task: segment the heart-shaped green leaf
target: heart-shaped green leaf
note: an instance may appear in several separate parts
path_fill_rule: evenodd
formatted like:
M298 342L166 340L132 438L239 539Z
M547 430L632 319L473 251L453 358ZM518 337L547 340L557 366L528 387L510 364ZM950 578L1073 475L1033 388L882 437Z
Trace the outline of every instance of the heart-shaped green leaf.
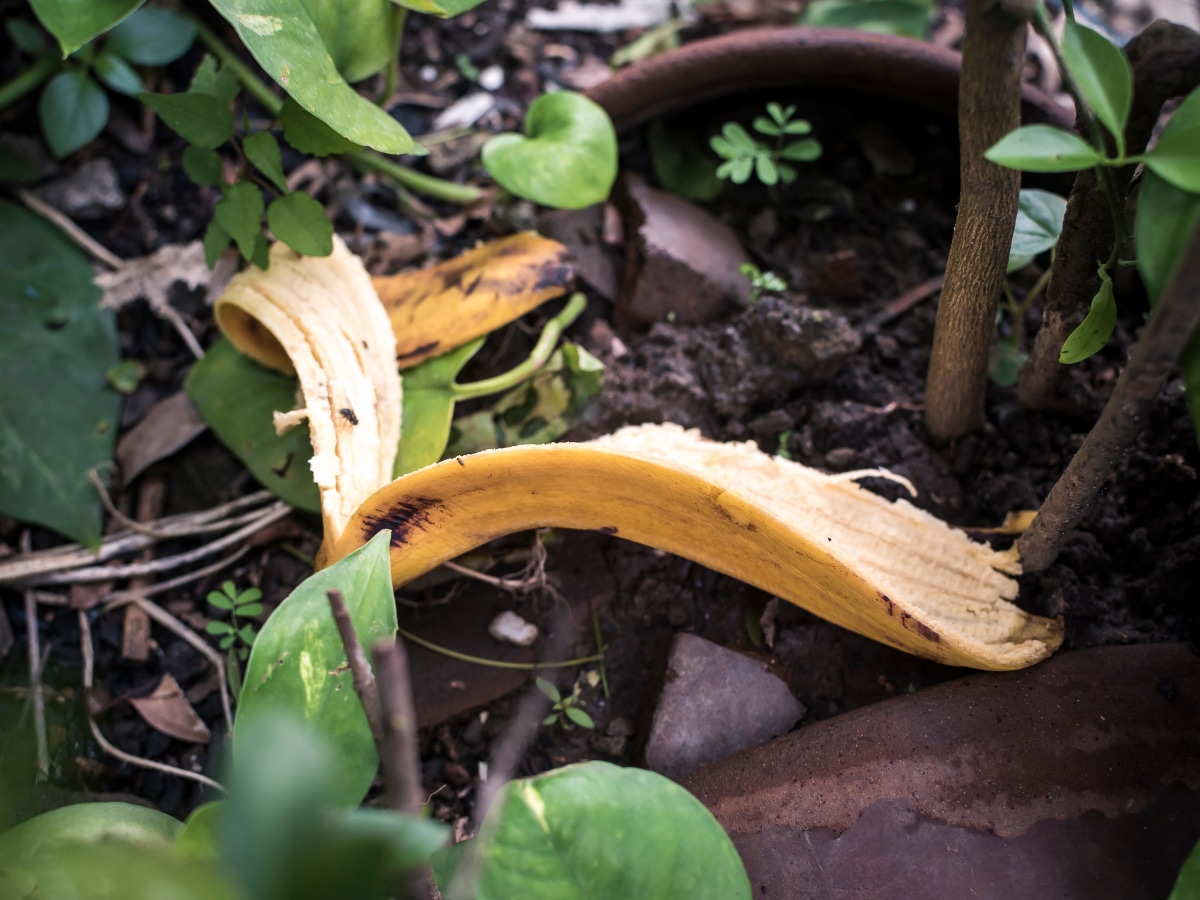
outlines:
M111 28L139 7L146 0L30 0L30 4L41 23L58 39L64 59L95 37Z
M247 666L234 731L234 762L239 768L253 764L249 747L238 739L248 729L253 730L258 722L288 712L301 717L334 748L337 764L323 773L328 796L338 804L355 805L362 800L378 769L378 755L363 709L356 695L343 646L330 609L327 592L334 588L343 594L356 634L364 647L396 638L397 622L389 559L390 531L383 531L362 547L331 566L312 575L297 587L269 618L256 639Z
M158 66L165 65L178 59L191 47L197 32L195 24L189 19L174 10L161 7L142 7L112 29L106 43L106 49L137 65Z
M544 205L577 210L607 199L617 172L617 143L615 130L607 114L599 105L580 94L565 91L541 96L530 106L526 119L526 136L509 133L495 136L483 148L482 158L485 166L498 183L514 194Z
M1039 254L1055 247L1061 233L1066 207L1066 200L1057 194L1037 189L1022 189L1020 193L1019 206L1009 256L1007 272L1012 273L1026 266Z
M328 256L333 250L333 227L324 208L307 193L297 191L278 198L272 202L267 211L268 225L277 237L298 253L308 256Z
M751 885L735 848L721 826L695 797L668 779L651 772L597 761L561 768L533 778L510 782L490 809L476 841L434 854L432 862L440 889L451 900L467 897L483 900L626 900L630 898L688 898L692 900L751 900ZM474 885L462 860L476 851L477 881ZM455 870L462 868L465 878L455 880Z
M56 157L62 158L87 144L99 134L108 120L109 102L104 90L83 70L72 69L60 73L50 80L42 92L38 106L39 119L46 142Z
M396 6L391 0L303 0L305 8L323 39L338 71L347 82L354 83L369 77L384 69L396 51L397 30L400 24Z
M215 149L230 139L232 132L232 118L227 102L207 93L199 92L169 94L139 94L139 99L154 110L165 123L191 144L209 149Z

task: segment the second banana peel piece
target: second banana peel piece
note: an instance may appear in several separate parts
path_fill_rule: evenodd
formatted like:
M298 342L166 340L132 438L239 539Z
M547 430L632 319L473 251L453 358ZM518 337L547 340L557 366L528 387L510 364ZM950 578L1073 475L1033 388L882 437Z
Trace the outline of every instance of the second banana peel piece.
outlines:
M767 590L830 621L891 646L946 664L998 670L1022 668L1047 657L1062 643L1062 622L1028 614L1009 602L1016 594L1019 565L1011 555L994 551L903 500L891 502L840 476L831 476L759 451L753 443L723 445L672 425L630 427L589 443L511 447L448 460L396 479L367 499L328 548L328 563L343 557L386 528L392 531L391 565L397 587L473 548L512 532L546 526L598 530L677 554Z

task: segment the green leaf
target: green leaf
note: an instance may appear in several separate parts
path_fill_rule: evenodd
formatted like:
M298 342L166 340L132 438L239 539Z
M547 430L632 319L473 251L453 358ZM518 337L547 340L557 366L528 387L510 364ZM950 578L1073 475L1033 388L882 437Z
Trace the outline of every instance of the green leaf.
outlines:
M209 604L219 609L226 610L233 610L233 599L226 592L212 591L207 594L206 600Z
M269 265L269 246L265 236L261 231L256 235L251 255L248 260L253 264L264 271L268 269Z
M451 18L478 6L484 0L394 0L398 5L414 11L435 15L444 18Z
M242 354L226 339L222 338L193 367L185 383L185 391L219 439L244 463L257 481L292 506L316 513L320 512L319 494L308 466L313 453L307 427L301 425L276 436L273 424L273 411L287 412L297 406L298 380L262 366Z
M530 106L526 118L526 136L507 134L494 136L484 146L481 160L498 183L514 194L541 204L569 209L582 208L606 200L617 174L617 143L615 130L606 112L596 103L580 94L565 91L541 96Z
M574 706L567 706L564 711L567 717L576 724L584 728L591 729L595 727L595 722L589 714L582 710Z
M818 140L811 138L789 144L780 151L780 158L794 161L809 162L820 158L822 151L822 146Z
M212 0L212 4L234 27L242 41L266 73L279 84L306 110L352 141L391 154L420 152L418 146L399 123L385 111L358 94L341 76L302 0Z
M240 613L242 607L248 604L252 604L263 596L261 590L257 588L251 587L237 595L235 602L238 607ZM247 615L253 615L253 613L243 613Z
M232 137L232 118L228 105L210 94L189 92L170 94L139 94L139 99L151 107L168 126L191 144L209 149L216 149Z
M1102 280L1101 288L1092 301L1090 310L1083 322L1066 339L1060 353L1059 362L1069 365L1082 361L1102 349L1107 343L1115 326L1117 312L1111 279L1106 271L1102 268L1099 273Z
M753 171L754 163L754 156L747 156L730 161L729 166L729 179L735 183L743 184L748 181ZM722 174L719 167L718 175Z
M374 75L386 67L395 51L399 21L396 6L389 0L304 0L304 6L324 41L338 71L346 81L354 83Z
M1033 125L1020 128L1007 135L985 153L985 158L994 163L1011 168L1034 172L1053 172L1072 171L1095 166L1101 162L1101 155L1076 134L1048 125Z
M407 370L403 374L402 429L393 475L397 477L441 460L449 438L455 402L453 387L457 375L483 345L487 337L481 337L440 356Z
M240 91L240 84L235 74L227 67L219 67L213 56L205 54L197 68L189 87L189 93L201 93L213 96L228 105Z
M796 106L790 106L785 110L778 102L767 102L766 107L767 111L772 120L780 127L785 126L794 114L796 110Z
M998 339L992 348L989 361L988 377L996 384L1002 387L1010 387L1016 384L1020 369L1029 355L1019 350L1013 336L1009 335Z
M1200 195L1181 191L1152 171L1144 173L1141 183L1135 229L1138 268L1153 307L1165 288L1171 273L1181 256L1190 235L1200 221Z
M240 736L265 718L286 711L300 716L335 748L337 763L321 776L330 784L330 795L341 804L358 804L370 786L378 766L377 752L363 711L355 693L342 644L329 607L326 591L337 588L344 595L354 628L364 648L396 636L397 623L389 560L390 531L382 532L348 556L308 578L290 594L265 623L254 644L247 668L234 731L234 760L239 767L248 764L247 749Z
M755 153L766 148L751 136L738 122L726 122L722 128L722 135L727 145L737 153Z
M1124 156L1125 148L1124 131L1131 107L1133 88L1132 72L1128 61L1120 49L1099 33L1068 19L1065 23L1061 47L1062 56L1067 69L1087 104L1116 140L1119 156Z
M15 45L24 53L31 56L42 56L51 49L43 31L36 26L26 20L12 18L5 21L5 30Z
M443 893L450 887L444 879L458 855L475 851L479 879L463 892L447 895L449 900L467 896L482 900L610 900L656 897L677 897L692 900L751 900L751 886L736 851L723 829L696 798L666 778L644 770L621 768L607 763L589 762L559 769L533 778L509 782L492 805L471 850L434 854L434 868Z
M581 347L565 341L543 368L526 383L502 396L491 408L455 421L453 425L451 441L443 458L463 455L485 449L523 444L547 443L558 439L581 417L591 399L598 394L602 386L603 364Z
M127 395L133 392L141 381L145 374L145 367L136 360L122 360L110 369L106 374L106 381L116 390L123 395Z
M122 58L106 49L97 54L92 67L98 78L110 89L127 96L134 97L146 90L145 86L137 72Z
M1021 189L1019 204L1007 269L1010 274L1025 267L1039 254L1051 249L1056 245L1061 233L1067 202L1065 198L1047 191L1036 189Z
M1168 900L1200 900L1200 843L1197 843L1187 857L1180 871Z
M226 622L218 620L208 621L205 627L206 633L213 636L230 635L234 633L233 627Z
M263 197L260 188L250 182L238 182L226 188L221 199L215 204L214 213L217 220L233 238L243 256L251 260L254 253L256 238L261 234L261 222L264 211Z
M875 33L890 34L922 39L928 37L934 5L926 0L815 0L807 6L798 23L816 27L829 27L850 28Z
M60 73L50 80L42 92L38 106L39 118L44 136L52 152L60 159L89 143L101 132L108 119L109 101L103 89L83 70L68 70Z
M539 691L549 699L552 703L557 704L561 703L562 698L557 686L545 678L539 676L535 678L535 683Z
M196 185L217 185L223 183L224 166L222 158L215 150L189 145L184 150L182 156L182 165L185 172Z
M229 245L232 238L226 229L214 218L209 223L203 240L206 262L210 270L214 267L219 256Z
M448 829L439 823L382 809L348 809L329 777L343 765L336 743L292 717L274 714L252 723L239 723L235 739L236 768L228 799L216 814L217 841L223 850L222 857L255 900L328 900L333 897L369 900L393 895L404 874L445 843Z
M710 201L716 198L724 187L724 182L716 176L716 168L701 139L695 134L676 128L667 129L662 119L653 119L647 129L647 142L656 179L663 188L679 196L696 201Z
M99 544L101 521L101 501L87 477L88 470L106 465L111 458L121 397L107 385L106 374L120 361L113 312L97 308L101 293L93 283L90 263L75 244L42 218L12 204L0 201L0 340L0 427L0 511L17 519L44 525L93 548Z
M1153 149L1143 156L1147 168L1179 189L1194 193L1200 193L1200 125L1188 129L1176 130L1169 134L1164 133Z
M341 135L320 119L308 112L288 96L284 101L280 118L285 141L295 149L304 154L323 157L333 154L348 153L362 149L362 145L353 142Z
M204 804L194 809L176 834L173 847L174 854L183 859L196 860L215 860L218 855L216 828L225 801L216 801Z
M811 123L806 120L796 120L787 123L783 130L784 134L791 135L805 135L811 133L812 129Z
M108 51L119 54L131 62L139 65L160 66L173 62L187 52L195 39L197 31L192 21L179 13L163 7L142 7L111 30L106 45Z
M779 173L774 161L772 158L766 155L761 155L756 157L755 165L757 177L764 184L770 186L775 185L779 179Z
M333 227L323 207L306 192L297 191L275 199L267 210L268 225L277 237L298 253L308 256L328 256L332 251Z
M765 116L759 116L754 119L753 124L754 129L763 134L773 136L779 136L782 132L781 127Z
M144 0L30 0L30 4L41 23L59 42L64 59L97 36L111 28L141 6Z
M246 137L243 143L243 149L248 159L282 192L286 194L289 190L283 170L280 147L274 137L268 132L256 132ZM312 255L328 255L326 254L308 254Z
M250 603L239 603L237 610L237 615L249 618L255 617L261 614L264 608L262 603L248 602Z

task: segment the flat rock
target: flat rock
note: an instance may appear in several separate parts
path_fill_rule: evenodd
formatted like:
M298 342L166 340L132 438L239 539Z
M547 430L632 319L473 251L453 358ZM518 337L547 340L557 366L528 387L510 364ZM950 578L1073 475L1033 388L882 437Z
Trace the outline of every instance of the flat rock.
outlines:
M104 157L97 157L86 162L61 177L46 183L34 191L39 198L72 218L85 219L98 218L124 208L126 198L119 185L117 174L111 161Z
M701 766L759 744L792 728L806 710L792 695L783 680L766 671L762 663L693 635L682 633L675 636L669 655L664 684L652 722L644 753L646 767L669 777L678 777Z
M727 830L747 866L755 895L776 898L935 898L976 896L994 898L1149 898L1166 896L1181 864L1200 835L1200 659L1182 644L1101 648L1064 654L1021 672L977 674L825 720L681 778L681 784L702 800Z
M670 193L649 187L639 176L627 175L620 182L615 198L625 217L626 232L629 236L626 271L617 305L617 323L624 327L641 327L657 322L671 321L677 324L705 324L717 320L735 305L744 305L750 289L749 279L738 268L749 259L733 231L705 210Z

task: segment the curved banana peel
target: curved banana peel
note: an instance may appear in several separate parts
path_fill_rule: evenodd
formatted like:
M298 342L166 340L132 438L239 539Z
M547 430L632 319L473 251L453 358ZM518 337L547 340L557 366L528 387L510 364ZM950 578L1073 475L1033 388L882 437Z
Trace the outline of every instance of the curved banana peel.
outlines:
M389 321L362 263L336 235L333 252L327 257L302 257L278 241L271 248L269 270L250 267L234 277L214 306L217 323L237 348L266 366L297 375L304 398L301 409L276 413L276 428L281 432L307 418L314 454L309 463L320 494L326 539L335 539L362 501L391 477L401 426L401 382L395 367L395 342Z
M397 587L481 544L516 531L545 526L597 530L678 554L771 592L830 621L893 647L947 664L999 670L1022 668L1049 656L1062 642L1062 622L1028 614L1008 601L1016 595L1019 565L1012 556L992 550L904 501L890 502L843 477L826 475L793 462L761 453L754 444L720 444L672 425L632 427L589 443L511 447L448 460L403 476L376 492L361 505L337 540L326 542L326 563L342 558L385 528L392 531L391 568Z

